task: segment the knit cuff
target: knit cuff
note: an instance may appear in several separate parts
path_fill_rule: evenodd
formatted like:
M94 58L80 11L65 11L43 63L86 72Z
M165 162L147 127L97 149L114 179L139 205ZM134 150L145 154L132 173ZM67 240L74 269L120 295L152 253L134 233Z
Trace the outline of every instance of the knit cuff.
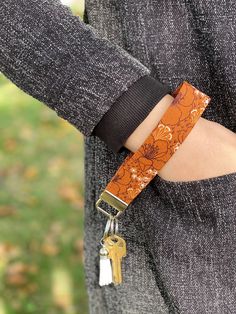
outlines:
M123 145L126 140L147 116L155 106L166 94L171 93L171 88L167 85L163 84L149 75L145 75L132 84L127 91L122 94L105 114L93 130L93 134L97 136L102 140L116 153L120 153L123 149Z

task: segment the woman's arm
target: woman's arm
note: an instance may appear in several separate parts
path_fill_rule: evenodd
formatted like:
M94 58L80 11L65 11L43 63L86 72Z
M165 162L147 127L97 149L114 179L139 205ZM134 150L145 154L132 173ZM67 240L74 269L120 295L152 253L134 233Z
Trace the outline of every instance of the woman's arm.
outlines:
M103 37L92 27L86 24L78 17L73 15L69 8L61 4L59 0L6 0L0 2L0 70L19 87L29 94L46 104L60 116L73 125L86 136L90 136L100 121L100 132L94 133L102 138L112 150L117 151L125 139L146 116L155 105L168 91L168 87L150 77L150 70L122 48ZM104 125L109 129L108 134L113 134L113 142L110 141L111 137L104 135ZM116 119L116 129L114 121L118 111L120 119ZM127 105L130 109L129 115L126 111Z

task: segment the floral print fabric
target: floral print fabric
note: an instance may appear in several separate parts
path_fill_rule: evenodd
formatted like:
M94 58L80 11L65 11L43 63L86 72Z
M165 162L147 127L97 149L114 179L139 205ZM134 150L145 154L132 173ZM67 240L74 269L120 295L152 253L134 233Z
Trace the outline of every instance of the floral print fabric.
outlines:
M184 80L183 82L172 94L175 98L155 128L136 152L128 155L108 184L105 190L111 193L129 205L133 200L158 173L158 172L178 149L192 129L210 102L211 98Z

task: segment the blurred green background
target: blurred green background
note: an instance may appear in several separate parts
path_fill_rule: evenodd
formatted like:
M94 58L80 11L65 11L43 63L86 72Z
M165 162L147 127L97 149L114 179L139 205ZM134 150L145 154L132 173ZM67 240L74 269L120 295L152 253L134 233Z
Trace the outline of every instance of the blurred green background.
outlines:
M46 314L88 314L88 303L84 280L83 255L83 200L84 190L83 137L76 129L60 118L49 108L22 92L0 73L0 127L1 131L0 140L0 314L25 314L29 313ZM80 1L72 3L73 14L79 14L82 18L84 4ZM69 0L64 0L64 4L71 4Z

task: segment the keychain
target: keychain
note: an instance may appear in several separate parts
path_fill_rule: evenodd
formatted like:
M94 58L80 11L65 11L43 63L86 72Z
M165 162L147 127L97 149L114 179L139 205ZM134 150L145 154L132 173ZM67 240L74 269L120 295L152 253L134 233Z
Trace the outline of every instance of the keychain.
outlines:
M108 218L103 237L101 241L102 248L100 250L100 277L99 282L101 286L112 283L117 284L122 284L121 264L122 258L126 256L126 242L118 233L118 218L121 214L158 173L158 172L179 148L209 104L211 98L187 82L185 80L172 94L175 98L151 133L137 151L128 155L125 159L103 191L100 195L96 203L96 208ZM110 205L117 212L114 216L99 205L102 201Z
M122 283L122 268L121 266L122 258L126 256L126 243L124 239L118 234L118 220L112 216L110 216L107 221L103 236L100 242L102 246L100 250L100 262L99 285L102 286L112 283L116 285Z

